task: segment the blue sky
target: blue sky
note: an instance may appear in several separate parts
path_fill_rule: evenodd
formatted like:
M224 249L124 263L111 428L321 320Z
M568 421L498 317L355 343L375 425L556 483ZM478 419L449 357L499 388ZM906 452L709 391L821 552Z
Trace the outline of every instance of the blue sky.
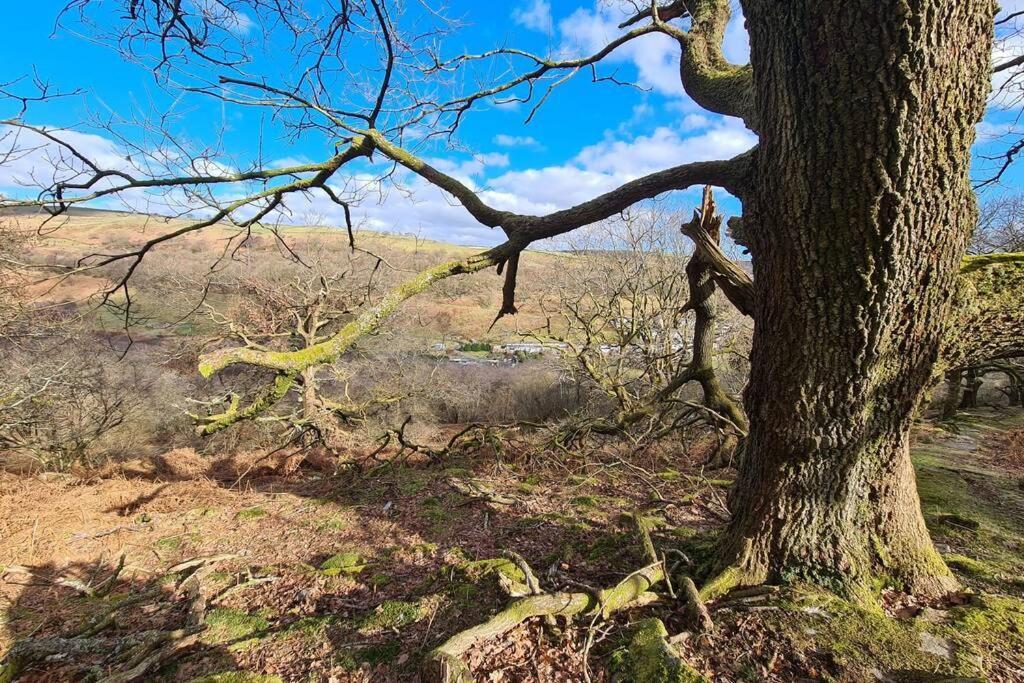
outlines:
M467 117L459 132L455 148L432 147L419 151L437 165L467 181L498 207L528 213L545 213L586 199L645 173L687 161L730 157L752 145L754 138L739 122L703 112L683 94L678 81L678 50L665 36L645 36L617 51L601 72L636 81L642 89L592 82L588 72L556 91L529 125L523 124L530 106L485 106ZM34 71L60 88L84 87L86 95L32 108L26 118L31 123L77 128L76 142L113 163L126 154L123 146L83 122L94 116L128 119L173 111L175 134L198 145L221 143L223 165L244 169L260 151L270 164L323 159L330 151L321 138L289 139L258 110L222 105L197 95L181 97L160 87L149 72L92 39L90 27L72 22L54 32L54 20L66 0L39 0L6 9L9 29L0 45L0 82ZM452 0L447 15L465 20L467 26L444 41L443 50L450 55L505 44L544 54L562 53L587 54L617 34L622 13L594 0L516 0L486 3L469 0ZM467 214L439 192L409 178L411 196L385 188L363 200L355 215L363 227L409 233L463 243L488 244L500 241L500 234L476 224ZM289 222L340 224L340 210L325 200L294 201ZM736 61L746 60L746 36L737 10L726 38L726 55ZM994 107L982 127L983 138L1013 124L1019 110ZM37 157L28 157L16 168L0 169L0 193L25 192L15 184ZM669 200L683 208L693 204L699 195L695 189ZM997 193L1019 185L1021 170L1014 167ZM724 210L738 213L737 202L725 200ZM15 112L0 111L0 118Z

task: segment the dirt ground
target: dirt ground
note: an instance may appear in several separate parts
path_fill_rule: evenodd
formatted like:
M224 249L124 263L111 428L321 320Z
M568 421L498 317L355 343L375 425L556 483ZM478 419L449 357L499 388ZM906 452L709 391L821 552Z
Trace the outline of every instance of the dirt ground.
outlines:
M451 462L408 461L337 474L329 462L284 473L209 462L189 451L176 451L153 463L135 463L85 475L0 475L0 656L18 642L54 643L64 653L24 662L14 681L98 680L157 651L164 653L138 681L416 681L424 655L456 632L479 623L508 603L491 560L512 549L527 559L545 591L608 587L644 564L643 553L623 515L640 512L654 522L654 545L685 559L678 571L698 576L725 516L730 471L703 472L693 457L648 457L628 464L610 454L590 462L503 462L488 454ZM710 605L715 631L691 636L681 603L666 594L655 605L622 611L607 621L587 619L549 624L536 619L472 650L465 659L477 681L611 681L635 620L655 614L664 620L684 659L711 681L918 680L933 674L997 681L1024 681L1024 491L1024 415L979 413L953 425L920 428L914 444L924 510L938 546L970 591L939 604L921 604L897 591L885 592L885 614L793 588ZM202 628L171 649L138 646L140 637L188 628L198 598L204 603Z

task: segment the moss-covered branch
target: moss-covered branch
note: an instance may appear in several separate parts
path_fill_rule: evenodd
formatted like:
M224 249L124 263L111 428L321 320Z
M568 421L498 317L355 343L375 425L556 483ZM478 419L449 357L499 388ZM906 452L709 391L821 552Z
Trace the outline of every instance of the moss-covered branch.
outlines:
M432 651L426 661L424 675L427 680L454 683L473 680L471 674L460 659L461 655L483 642L503 635L530 618L559 616L570 617L580 615L606 618L613 613L638 602L647 602L657 597L649 592L656 585L666 579L664 564L655 558L649 532L640 518L634 516L637 532L646 558L654 562L628 576L611 588L594 592L536 594L519 599L483 623L456 634Z
M665 578L663 566L659 562L633 573L611 588L593 593L553 593L529 596L516 601L483 623L454 635L431 653L427 666L433 679L447 683L471 679L465 666L459 659L461 655L480 643L503 635L530 618L545 616L608 615L638 601L645 600L648 591Z
M668 191L681 190L698 185L715 185L738 195L744 191L750 156L747 152L731 159L688 163L655 172L625 183L617 188L574 206L542 216L532 216L497 210L485 203L476 192L457 179L441 171L410 152L390 142L377 131L362 131L382 154L450 194L479 222L490 227L500 226L512 242L519 245L520 249L535 241L561 235L615 215L640 201L653 198Z
M729 0L695 0L688 4L692 19L691 27L683 42L683 53L681 61L681 81L688 95L704 108L717 113L739 117L752 129L758 128L754 119L753 70L749 65L733 65L725 59L722 48L726 28L731 14Z
M229 406L225 412L198 418L199 423L196 429L196 434L200 436L209 436L238 422L255 418L274 406L284 398L295 383L297 374L292 372L278 374L271 383L262 388L249 405L244 408L240 407L241 399L236 395L232 395Z
M943 343L939 371L979 365L996 359L1024 355L1024 253L1006 253L968 257L964 259L955 295L953 311Z
M287 351L265 351L243 347L218 350L200 357L199 371L206 378L231 365L246 364L276 370L282 373L297 373L307 368L332 362L349 349L358 339L379 329L382 323L395 313L404 301L426 290L434 283L455 275L476 272L503 262L515 249L509 242L498 247L460 260L450 261L424 270L397 286L382 298L380 302L369 308L335 334L321 342L299 350Z

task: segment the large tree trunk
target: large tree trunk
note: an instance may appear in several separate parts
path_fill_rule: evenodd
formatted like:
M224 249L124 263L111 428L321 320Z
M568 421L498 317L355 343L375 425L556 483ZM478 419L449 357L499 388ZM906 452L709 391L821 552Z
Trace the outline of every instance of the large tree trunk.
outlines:
M920 594L942 594L957 584L930 542L921 514L908 447L908 430L933 368L955 278L977 210L968 177L969 150L987 93L994 4L988 0L743 0L752 49L760 146L754 161L753 191L744 197L745 231L753 255L756 317L750 385L745 400L752 429L732 501L734 517L723 547L723 559L738 582L803 580L861 596L879 575Z

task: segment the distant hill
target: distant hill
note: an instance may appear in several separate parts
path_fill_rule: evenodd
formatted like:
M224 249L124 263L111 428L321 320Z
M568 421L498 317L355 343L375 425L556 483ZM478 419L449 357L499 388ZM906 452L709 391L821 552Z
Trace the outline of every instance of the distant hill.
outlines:
M218 264L218 277L227 278L232 270L271 279L294 278L301 272L289 257L326 253L341 266L353 257L343 228L310 226L282 226L277 233L265 228L253 228L243 248L237 246L246 231L225 222L178 237L155 247L131 279L133 300L144 319L142 327L159 336L197 333L195 326L181 324L191 312L182 302L188 294L167 289L206 279L213 264ZM491 325L501 304L502 278L492 270L445 280L405 305L391 329L402 331L402 338L425 348L438 342L458 339L501 343L521 339L524 333L544 327L550 314L556 330L563 322L557 314L561 275L570 261L615 253L604 251L581 255L555 251L527 251L520 264L517 295L520 313ZM158 236L189 226L188 220L94 209L73 209L57 229L34 240L30 256L39 264L71 266L84 256L127 252ZM356 246L384 259L374 278L382 288L393 286L420 270L443 261L467 257L483 249L393 233L357 231ZM93 293L111 285L113 275L92 271L62 281L55 287L41 286L45 299L55 303L85 305ZM26 228L33 228L45 218L36 211L11 211ZM122 320L107 320L112 328L120 328ZM113 273L123 272L125 262L114 267ZM749 261L740 263L749 273Z
M82 207L69 207L66 215L74 217L99 216L143 216L143 214L138 214L129 212ZM0 216L40 216L45 217L48 215L45 210L39 207L25 207L8 207L0 208Z

